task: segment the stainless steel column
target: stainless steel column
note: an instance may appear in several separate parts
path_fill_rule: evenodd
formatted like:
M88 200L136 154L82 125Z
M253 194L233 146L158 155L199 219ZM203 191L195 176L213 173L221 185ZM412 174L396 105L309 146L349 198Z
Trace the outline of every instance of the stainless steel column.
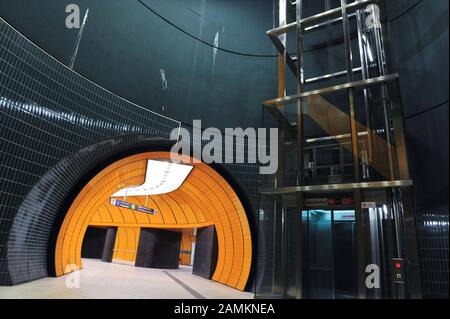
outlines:
M297 266L295 270L296 271L297 287L297 295L296 297L300 299L304 297L303 270L304 265L303 250L303 246L301 241L303 228L302 225L302 212L304 204L303 192L296 193L296 208L298 217L296 220L296 228L298 232L298 238L300 239L297 250ZM295 4L296 12L296 50L297 54L296 65L296 93L300 95L303 91L304 76L303 75L303 58L302 54L303 46L303 26L301 23L302 16L303 0L296 0ZM304 131L303 112L302 99L297 99L296 104L297 139L297 186L300 186L304 184L304 142Z
M366 263L365 255L370 247L365 241L361 204L361 190L356 188L353 192L355 209L356 235L357 263L358 297L363 299L367 298L365 282L366 275L365 271ZM353 161L354 182L359 183L360 181L360 173L358 141L358 134L356 124L354 94L354 88L349 88L348 91L349 105L352 149ZM342 18L344 38L345 56L347 75L347 80L349 83L353 81L353 67L352 54L348 15L347 10L347 0L341 0Z

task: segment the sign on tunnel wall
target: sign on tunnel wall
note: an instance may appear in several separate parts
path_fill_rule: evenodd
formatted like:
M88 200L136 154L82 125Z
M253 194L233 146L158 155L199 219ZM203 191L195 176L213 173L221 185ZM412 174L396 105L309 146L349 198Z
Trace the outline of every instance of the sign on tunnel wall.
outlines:
M156 210L143 206L116 199L112 198L111 197L111 202L110 200L111 205L116 206L127 209L135 210L136 211L145 213L153 215L154 215L158 212Z

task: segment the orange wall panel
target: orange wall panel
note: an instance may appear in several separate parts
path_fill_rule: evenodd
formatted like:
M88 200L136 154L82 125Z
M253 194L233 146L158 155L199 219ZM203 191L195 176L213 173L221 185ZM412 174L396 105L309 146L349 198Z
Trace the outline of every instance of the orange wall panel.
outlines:
M138 241L138 231L141 227L164 228L182 228L189 229L214 225L216 229L218 240L218 262L212 279L240 290L244 289L249 275L252 257L252 247L250 229L244 209L238 197L230 185L211 167L203 163L192 163L190 158L185 158L186 163L195 166L180 188L171 193L153 196L128 197L127 201L156 209L157 215L150 215L110 205L110 195L123 188L144 183L147 159L170 159L170 152L148 152L127 157L112 164L95 176L82 190L75 199L68 211L58 236L55 255L55 263L57 276L71 271L67 264L77 264L81 269L81 247L84 235L88 225L103 226L119 226L116 242L117 250L114 254L115 259L130 261L135 260L135 254L125 252L136 250Z
M135 263L137 249L138 245L140 232L140 228L136 227L118 227L114 249L113 260L119 260L131 262Z
M181 265L190 265L191 259L192 249L192 245L195 241L195 237L193 233L193 229L184 229L182 235L181 247L180 262Z

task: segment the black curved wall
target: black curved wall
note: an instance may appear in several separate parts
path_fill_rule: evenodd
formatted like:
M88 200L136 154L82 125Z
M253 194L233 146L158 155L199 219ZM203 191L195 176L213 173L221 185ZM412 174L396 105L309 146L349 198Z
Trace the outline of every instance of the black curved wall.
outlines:
M400 73L406 125L411 166L411 170L415 181L417 206L448 204L448 115L449 51L448 44L449 32L448 28L449 10L449 1L424 0L404 1L387 1L390 24L391 47L393 71ZM415 7L411 5L418 3Z
M185 123L192 123L192 119L201 119L206 127L241 127L257 126L261 118L261 101L274 97L276 92L276 59L269 57L259 57L233 54L219 50L215 53L213 48L196 40L170 25L144 7L138 0L42 0L38 2L31 0L0 1L0 15L25 35L63 63L69 65L75 46L78 30L65 28L66 6L71 3L80 4L82 18L89 7L89 15L80 44L74 69L109 90L136 103ZM168 1L142 0L158 13L186 31L208 43L214 44L217 33L219 46L240 53L262 55L274 55L274 48L264 32L273 26L273 0L172 0ZM168 83L168 90L163 90L160 70L164 70Z
M449 2L437 0L397 0L395 1L386 1L390 31L390 44L393 72L399 72L404 105L405 125L411 174L414 182L418 231L422 273L422 285L425 298L448 298L449 288L448 265L448 205L449 183L449 128L448 124L449 48Z

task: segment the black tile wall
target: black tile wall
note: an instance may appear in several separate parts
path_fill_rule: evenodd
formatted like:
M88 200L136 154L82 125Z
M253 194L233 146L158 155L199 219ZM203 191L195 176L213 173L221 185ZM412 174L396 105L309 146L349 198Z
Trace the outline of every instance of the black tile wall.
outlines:
M448 206L439 206L435 207L419 207L417 210L418 236L419 238L418 242L420 259L422 274L422 283L423 295L425 298L440 299L448 299L449 295L449 223Z
M179 127L179 122L162 116L125 100L96 85L64 66L29 41L0 18L0 282L7 281L7 249L6 244L16 211L31 188L46 172L63 158L87 145L115 136L141 133L168 138L172 130ZM36 240L35 246L43 245Z
M18 208L7 241L7 258L10 283L15 284L25 282L52 274L52 263L46 264L50 260L54 260L54 253L47 247L52 247L51 240L56 234L65 212L80 188L85 183L101 169L118 158L137 152L150 151L168 151L173 143L165 139L156 139L148 135L133 134L117 136L88 146L65 158L52 167L32 188Z
M181 127L179 122L150 111L117 96L69 69L36 46L0 18L0 284L14 284L48 276L46 260L49 235L60 206L64 200L63 195L76 181L76 177L94 165L96 161L103 160L121 148L126 149L147 141L141 135L168 138L173 130ZM248 191L252 200L256 203L259 184L258 165L244 164L226 164L226 166ZM87 153L83 165L73 161L68 167L68 161L75 152L90 150L86 146L107 140L98 154ZM67 180L58 185L52 185L46 177L63 173ZM125 136L119 141L111 142L111 138Z
M257 163L252 163L247 159L252 158L258 158L258 141L252 138L245 138L243 146L237 139L233 139L232 146L227 148L233 148L233 158L227 158L225 151L227 147L230 136L225 134L213 131L209 128L200 130L202 133L206 133L214 135L216 140L220 140L223 146L222 159L227 170L234 176L235 176L246 190L255 207L257 208L261 177L259 173L259 165L257 159ZM207 139L199 141L197 136L194 135L192 126L182 123L182 128L189 132L190 138L189 142L192 147L196 144L203 147L211 141ZM244 152L243 154L236 152L239 147L243 148ZM227 160L232 163L226 163Z

